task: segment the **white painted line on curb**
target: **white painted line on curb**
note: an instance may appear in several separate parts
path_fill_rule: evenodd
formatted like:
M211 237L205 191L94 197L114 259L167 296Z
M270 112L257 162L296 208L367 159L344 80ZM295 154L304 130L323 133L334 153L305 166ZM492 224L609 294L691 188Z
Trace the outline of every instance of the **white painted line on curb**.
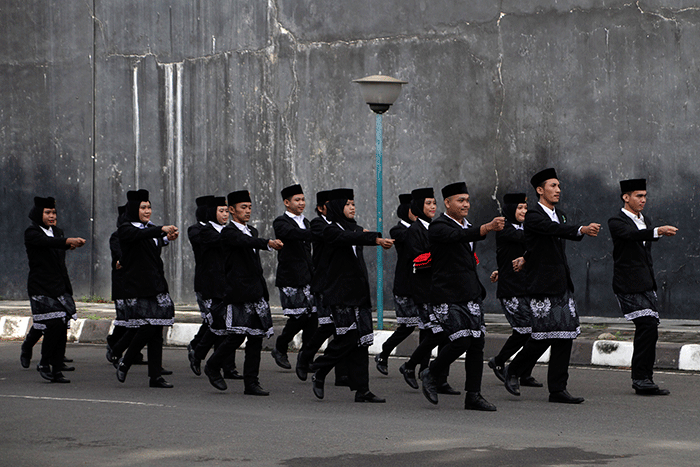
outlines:
M682 346L680 352L678 364L680 370L689 370L700 371L700 345L694 344L688 344Z
M592 350L591 362L593 365L614 366L631 366L632 355L633 351L633 344L630 342L622 342L616 341L603 340L594 342Z

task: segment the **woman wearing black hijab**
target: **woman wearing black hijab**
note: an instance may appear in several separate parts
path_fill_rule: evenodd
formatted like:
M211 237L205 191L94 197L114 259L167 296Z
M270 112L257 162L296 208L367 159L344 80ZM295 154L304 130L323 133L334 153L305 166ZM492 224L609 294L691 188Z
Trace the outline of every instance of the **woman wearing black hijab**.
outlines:
M332 368L342 359L347 356L351 362L350 377L350 389L356 391L355 402L386 402L369 391L368 348L373 343L373 327L372 322L370 292L367 269L363 256L363 245L390 248L394 241L390 239L381 238L381 232L365 232L355 221L355 211L354 194L351 189L337 189L332 191L328 204L328 218L331 223L323 232L326 251L329 260L322 291L323 305L329 307L334 320L336 336L329 344L324 353L314 363L315 373L312 379L314 395L320 399L324 398L324 384L325 378Z
M171 388L173 385L164 380L161 375L162 353L163 340L162 336L163 326L171 326L174 321L174 305L168 293L168 286L164 276L163 263L160 256L162 247L178 237L179 231L175 225L157 226L151 222L151 205L147 189L127 192L127 204L124 220L118 228L119 241L122 251L120 262L122 267L123 291L129 324L138 325L139 327L117 369L117 380L124 382L129 369L144 346L148 346L148 370L150 387Z

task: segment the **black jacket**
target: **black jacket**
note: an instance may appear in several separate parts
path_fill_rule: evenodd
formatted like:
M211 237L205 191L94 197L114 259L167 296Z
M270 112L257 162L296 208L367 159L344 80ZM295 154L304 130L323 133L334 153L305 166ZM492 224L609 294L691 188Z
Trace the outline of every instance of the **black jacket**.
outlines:
M473 226L465 230L453 220L443 213L431 222L428 234L430 242L432 275L431 304L450 303L464 303L486 297L486 292L478 278L476 270L476 259L469 243L482 240L486 237L480 235L480 226Z
M363 232L362 227L355 225L353 231L344 230L334 222L323 230L325 245L324 255L327 255L328 260L322 292L324 306L358 306L371 307L370 291L367 268L363 256L363 245L376 245L376 239L381 235L377 232ZM352 251L355 244L357 255Z
M226 278L226 292L225 301L229 303L244 303L257 302L261 299L269 300L269 295L259 255L259 250L267 249L269 240L258 238L258 230L248 224L252 237L244 234L232 222L221 231L221 239L225 260L224 266Z
M123 268L116 269L116 264L121 258L121 249L117 230L111 234L109 241L111 257L111 272L112 294L112 300L130 298L124 295L123 276Z
M647 228L639 230L633 220L620 211L618 215L609 219L608 224L614 245L613 256L614 262L613 289L616 294L634 294L658 289L655 281L651 251L652 241L658 240L653 234L652 220L648 216L644 216Z
M497 297L502 298L521 297L527 295L527 286L526 275L524 271L516 272L513 270L512 261L517 258L522 257L525 253L525 235L524 230L515 228L512 223L506 221L504 229L496 233L498 276L497 289Z
M199 276L201 275L204 267L200 258L201 254L201 246L200 231L206 226L199 222L189 226L187 230L188 238L193 251L195 261L194 284L194 291L201 293L201 287L202 281Z
M66 243L63 232L60 228L53 226L54 237L48 237L37 223L33 223L25 230L24 239L29 265L28 284L27 288L29 296L43 295L55 298L64 294L73 294L65 263L65 251L70 248Z
M397 258L395 270L393 289L394 295L406 297L411 296L410 277L412 270L412 260L409 256L406 244L406 240L409 228L400 221L390 231L390 235L395 241L394 245L397 253Z
M432 302L430 295L431 289L432 267L417 270L413 272L413 260L419 255L430 252L430 243L428 235L428 231L419 220L416 220L407 231L406 242L406 247L407 255L410 260L410 270L409 279L410 295L416 304L423 304Z
M310 221L310 227L312 234L312 245L313 249L312 260L314 273L311 284L311 289L312 293L321 293L325 284L326 272L328 268L328 256L326 253L325 243L323 237L323 231L330 225L322 216L318 216Z
M220 233L209 222L199 230L198 240L200 271L195 280L196 289L205 300L214 298L223 299L226 293L225 255Z
M284 213L273 221L273 226L275 237L284 243L284 247L277 252L278 266L277 266L275 286L280 288L285 287L302 287L311 283L313 274L313 266L311 252L312 233L310 223L305 217L304 222L306 229L301 229L294 219Z
M583 238L577 234L579 226L567 224L567 215L556 207L555 211L561 223L554 223L538 202L533 209L528 209L524 223L526 248L527 252L525 268L529 295L562 295L568 290L573 292L574 288L566 257L564 240L579 241Z
M118 229L118 237L122 252L120 263L122 264L124 293L125 298L149 297L168 292L168 285L165 278L163 264L160 254L164 244L163 239L165 235L162 230L162 226L151 225L143 229L137 227L126 221L121 224Z

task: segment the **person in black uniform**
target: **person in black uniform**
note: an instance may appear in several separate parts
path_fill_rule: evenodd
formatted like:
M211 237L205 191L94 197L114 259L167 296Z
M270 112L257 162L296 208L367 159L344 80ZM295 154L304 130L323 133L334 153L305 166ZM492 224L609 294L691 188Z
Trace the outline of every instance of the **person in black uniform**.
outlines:
M275 236L283 242L285 246L277 255L278 262L275 285L279 288L281 306L288 319L271 353L278 366L287 369L292 369L287 356L288 345L298 332L302 332L302 352L308 346L318 326L318 321L315 303L311 290L311 283L313 275L313 266L311 252L312 233L310 223L303 215L305 207L305 197L301 186L297 184L282 189L281 194L286 209L285 213L274 220L273 225ZM299 356L297 356L297 366L299 366Z
M174 324L174 305L169 295L167 282L164 276L163 262L160 255L162 247L177 239L179 232L177 227L173 225L158 226L150 221L152 212L148 190L127 191L127 206L123 221L117 230L122 253L120 261L123 271L123 285L128 321L139 326L117 368L116 376L119 382L124 382L128 372L143 347L147 346L149 386L157 388L172 388L173 386L161 377L162 368L163 327Z
M540 356L551 346L547 380L550 402L576 404L583 402L585 398L573 396L567 392L568 369L573 340L580 334L579 320L573 295L574 289L566 257L564 240L580 241L584 235L596 237L601 227L596 222L585 226L570 225L564 212L555 207L559 202L561 189L555 169L550 168L539 172L532 177L531 182L539 197L539 202L526 213L524 224L526 248L525 267L529 301L532 314L532 332L531 337L509 365L504 368L505 387L512 395L520 395L519 380L535 363Z
M334 189L328 205L328 219L332 222L323 232L326 252L328 256L328 266L322 292L324 306L330 307L335 327L335 337L328 345L322 356L318 357L314 363L315 372L312 379L314 395L320 399L324 399L324 384L325 378L332 368L345 357L350 358L350 389L356 391L355 402L367 402L380 403L386 401L369 391L368 348L373 343L373 331L370 292L367 270L363 255L363 245L378 246L388 249L393 245L394 240L382 238L380 232L365 232L355 221L354 192L350 189Z
M521 348L530 337L532 330L532 313L529 307L529 301L524 298L527 294L527 284L525 274L522 270L514 271L514 264L520 264L524 263L525 243L523 224L527 210L527 198L525 193L509 193L504 196L502 212L506 220L504 229L496 233L497 255L498 270L494 271L491 276L491 282L498 282L497 297L501 303L505 315L513 330L511 335L504 344L498 355L489 360L488 365L501 382L505 381L503 372L505 363ZM533 368L529 368L520 378L520 386L543 387L542 383L538 382L531 374Z
M646 179L634 179L620 181L621 195L624 206L618 214L607 221L614 245L613 256L614 262L613 289L616 295L622 312L627 320L633 321L635 325L634 346L631 371L632 385L638 395L669 395L670 391L660 388L653 380L653 367L655 360L655 349L658 336L659 313L656 292L657 286L654 275L651 253L652 242L657 240L662 236L674 236L678 229L669 225L654 227L651 218L641 215L647 200Z
M474 250L474 242L483 240L488 232L503 230L504 218L498 216L488 223L474 228L466 219L470 208L470 201L466 183L460 182L445 186L442 190L446 212L431 222L429 230L432 275L431 298L434 316L449 340L433 362L421 374L423 395L433 404L438 404L437 387L438 377L446 371L450 364L466 351L465 362L466 377L465 386L466 394L464 408L472 410L495 411L496 407L484 399L480 392L483 369L483 355L485 328L482 306L482 301L486 293L478 278L476 270L477 260Z
M213 387L226 391L227 386L221 374L221 369L225 361L247 338L243 371L244 394L260 396L270 395L261 386L258 379L263 336L269 337L273 334L272 319L268 302L269 296L259 255L259 250L280 250L284 243L277 239L266 239L258 238L258 230L248 225L252 209L250 193L245 189L227 194L229 211L232 222L221 230L221 240L224 256L225 292L227 337L206 362L204 371Z
M29 214L33 224L25 230L24 241L29 264L28 291L32 313L34 334L43 332L44 338L41 351L41 360L37 367L41 377L49 381L59 383L70 383L63 375L65 349L67 338L66 330L70 319L75 319L76 309L72 294L72 288L65 263L65 251L81 247L86 243L85 239L78 237L65 238L62 230L57 227L57 215L55 199L51 197L46 198L34 197L34 205ZM25 347L27 339L22 347L21 360L22 366L28 367L31 356ZM29 348L29 352L38 339L35 335L27 340L34 340Z
M420 324L417 308L411 297L411 289L409 280L412 269L412 259L406 246L408 231L412 223L416 221L416 217L411 211L411 194L400 194L399 199L400 204L397 209L397 214L399 221L390 231L390 235L395 241L395 246L397 254L393 288L396 318L398 326L388 339L383 343L381 352L375 356L376 368L381 374L388 375L388 357L397 346L412 334L416 326Z

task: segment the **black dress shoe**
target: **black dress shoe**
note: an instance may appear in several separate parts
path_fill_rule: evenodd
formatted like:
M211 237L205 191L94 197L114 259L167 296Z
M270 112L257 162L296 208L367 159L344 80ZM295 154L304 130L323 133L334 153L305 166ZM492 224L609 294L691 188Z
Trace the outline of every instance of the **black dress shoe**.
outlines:
M431 375L429 369L424 369L420 374L422 382L422 393L430 403L434 404L438 404L437 386L435 380Z
M415 375L415 369L408 369L406 366L406 362L400 366L399 371L403 376L405 381L411 388L415 389L419 388Z
M236 369L230 370L224 369L223 374L224 379L239 380L240 380L244 379L243 375L239 374L239 373Z
M457 390L452 387L451 387L449 383L446 382L442 384L437 386L437 394L454 395L460 395L461 391Z
M127 366L123 363L123 359L120 359L119 363L118 364L116 373L118 381L122 383L124 383L126 378L129 367Z
M63 361L65 363L71 363L75 360L67 358L64 354Z
M505 379L504 384L507 391L511 394L516 396L520 396L518 377L513 375L510 375L509 370L510 366L506 366L504 369L504 377Z
M543 387L543 383L542 383L537 380L532 376L529 376L525 377L521 377L520 380L520 386L527 387Z
M71 371L75 371L75 367L73 366L69 366L64 363L63 362L60 368L60 371L65 371L69 372Z
M505 382L504 369L504 367L502 366L497 365L495 361L495 356L488 361L488 365L493 371L495 375L501 382Z
M42 366L41 364L37 365L37 370L42 378L43 378L48 381L53 381L53 374L49 365Z
M581 397L575 397L569 394L567 390L557 392L553 392L549 394L549 402L559 403L574 404L578 404L583 403L585 399Z
M156 378L150 378L149 383L149 387L156 388L173 388L173 385L165 380L162 376L160 376Z
M309 369L308 366L301 365L297 362L295 369L296 374L298 378L302 381L306 381L308 377L308 373Z
M20 356L20 362L22 367L25 368L29 368L29 367L31 363L31 354L26 353L22 352Z
M276 364L280 367L284 369L292 369L291 365L286 354L281 352L275 348L272 348L271 354Z
M106 355L105 353L106 358L110 364L113 364L114 362L114 357L112 349L108 344L106 347Z
M201 362L202 361L197 358L196 358L194 350L190 350L189 352L188 350L188 358L190 365L190 367L193 372L196 376L200 376L201 374Z
M160 375L163 376L168 375L172 375L174 371L165 369L162 366L160 370Z
M641 380L633 380L632 386L635 390L638 395L669 395L671 392L665 389L661 389L650 379L645 379Z
M372 392L368 391L362 395L358 390L355 395L355 402L359 402L380 403L385 403L386 399L375 396Z
M384 375L388 375L388 363L387 358L381 356L383 355L379 354L375 356L376 367L379 372Z
M221 370L215 370L209 367L205 363L204 372L208 378L211 385L217 389L223 391L227 389L227 385L224 379L221 374Z
M340 376L335 378L335 386L338 387L350 387L350 378L347 376Z
M464 405L464 409L468 410L487 411L495 411L497 410L496 406L490 403L484 399L482 395L478 392L467 392Z
M244 394L248 395L263 396L269 396L270 393L262 388L259 383L255 383L248 386L246 386L244 390Z
M64 377L64 375L60 372L56 372L52 375L53 377L52 382L55 383L71 383L69 382L71 381Z
M319 378L314 374L312 377L312 387L314 395L319 399L323 399L324 397L324 380L320 378Z

